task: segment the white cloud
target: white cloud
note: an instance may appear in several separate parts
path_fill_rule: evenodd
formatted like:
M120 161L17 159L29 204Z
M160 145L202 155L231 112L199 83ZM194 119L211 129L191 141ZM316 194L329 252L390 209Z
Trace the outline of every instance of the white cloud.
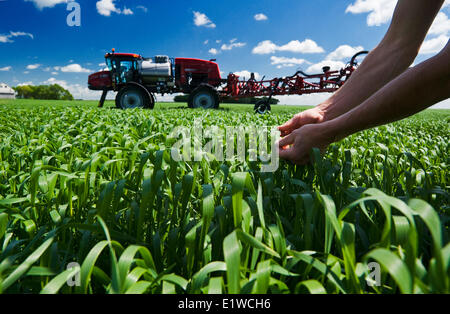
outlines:
M292 58L280 57L272 56L271 59L271 64L273 65L277 65L277 68L288 67L293 67L297 65L300 65L306 63L310 63L304 59Z
M353 56L364 49L362 46L352 47L348 45L341 45L334 51L329 54L326 58L326 60L341 60L349 58Z
M134 13L132 10L125 7L124 6L124 10L121 12L125 15L133 15Z
M10 33L5 35L6 34L0 34L0 43L10 43L14 42L12 39L12 38L24 36L31 37L29 38L34 39L34 37L32 34L24 32L16 32L10 31Z
M254 17L255 20L258 21L263 21L268 20L268 18L265 14L259 13L260 14L256 14Z
M26 81L28 82L23 82L19 84L17 84L17 86L21 86L34 85L32 81Z
M232 50L234 48L238 48L246 46L246 43L244 43L236 42L236 39L234 39L230 41L230 44L223 44L221 47L222 50Z
M275 96L275 98L280 100L280 105L286 105L307 106L316 106L321 103L327 100L332 94L330 93L317 93L315 94L295 95ZM450 109L450 98L437 104L431 107L433 109Z
M209 40L205 40L203 44L206 45L209 43Z
M56 72L51 72L52 75L58 75L60 73Z
M288 44L280 46L276 45L272 41L268 40L259 43L253 50L253 54L269 54L274 53L278 51L283 51L297 53L321 53L325 51L322 47L318 46L316 42L310 39L306 39L301 42L297 40L290 41Z
M338 61L329 60L325 60L313 65L312 65L305 71L309 74L314 74L323 73L323 67L328 66L331 68L331 71L340 70L340 69L345 67L345 63Z
M248 80L251 76L251 72L250 72L246 70L242 70L244 71L235 72L233 73L243 79L244 78ZM261 77L259 73L255 72L254 71L255 79L258 80L261 78Z
M194 24L199 27L203 26L204 27L211 28L215 28L216 26L205 14L195 11L193 12L194 16Z
M216 40L216 43L219 44L223 41L221 40Z
M265 40L267 41L260 42L253 50L253 54L268 54L276 52L278 50L278 46L269 40Z
M68 85L66 81L62 80L58 80L55 78L52 77L47 80L41 83L51 85L57 84L66 89L68 88Z
M93 99L97 100L101 97L101 93L102 92L89 90L86 86L78 84L71 84L64 80L59 80L53 77L52 77L47 80L41 83L43 84L50 85L57 84L66 89L72 94L75 99Z
M8 66L0 68L0 71L7 72L5 71L9 71L13 68L11 66Z
M448 100L445 100L431 107L433 109L450 109L450 99L446 99Z
M213 55L217 55L219 52L217 49L213 48L212 47L209 51L209 53Z
M114 2L116 0L101 0L96 3L96 7L99 14L109 17L113 13L119 14L130 15L134 14L133 11L125 7L124 8L123 10L117 8Z
M440 35L444 34L445 35L449 33L450 31L450 20L446 14L442 12L439 12L428 33L428 35Z
M92 72L91 70L83 68L81 65L77 64L72 64L62 67L55 67L55 70L60 70L61 72L70 73L88 73Z
M138 5L136 8L141 10L145 13L149 12L148 11L148 8L142 5Z
M58 4L63 3L67 3L67 0L24 0L27 2L33 2L38 9L42 10L43 8L50 7L50 8L53 7Z
M356 0L356 2L348 6L345 13L349 12L354 14L369 13L367 20L367 26L379 26L386 23L390 21L393 15L397 1L398 0Z
M96 3L96 7L99 14L106 16L110 16L112 12L114 12L120 14L120 9L116 8L115 3L114 5L114 0L101 0Z
M437 53L443 49L447 43L449 39L449 37L445 35L439 35L441 36L432 39L426 40L422 45L420 49L419 54L432 54Z
M27 66L26 69L29 70L34 70L40 67L42 65L40 64L31 64Z

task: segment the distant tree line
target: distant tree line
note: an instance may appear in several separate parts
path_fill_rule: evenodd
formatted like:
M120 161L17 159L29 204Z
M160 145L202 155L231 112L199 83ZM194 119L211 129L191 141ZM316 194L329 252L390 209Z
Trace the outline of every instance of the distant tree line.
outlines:
M57 84L51 85L41 85L37 86L29 85L23 85L12 88L17 92L16 98L23 99L33 99L56 100L74 100L74 99L70 92Z
M240 98L236 99L231 97L224 97L222 100L223 103L238 104L256 104L259 100L268 99L268 97L254 97ZM174 101L183 103L188 102L189 95L179 95L174 97ZM278 104L280 102L277 98L272 98L271 100L271 104L274 105Z

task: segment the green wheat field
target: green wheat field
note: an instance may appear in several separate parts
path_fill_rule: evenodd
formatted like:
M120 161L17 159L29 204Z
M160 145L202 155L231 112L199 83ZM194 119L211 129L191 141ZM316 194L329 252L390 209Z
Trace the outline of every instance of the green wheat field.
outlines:
M273 173L260 173L260 164L248 161L220 161L209 158L198 162L175 162L169 153L174 140L168 136L176 126L192 126L195 118L202 118L204 126L276 126L286 121L295 113L306 108L275 105L271 114L260 116L253 114L252 105L223 105L216 111L188 110L185 104L157 104L154 111L98 109L95 101L71 101L0 100L0 293L89 294L121 293L146 294L248 293L267 294L319 293L344 294L450 293L450 173L449 168L450 110L428 110L407 120L359 133L331 146L324 157L314 150L312 165L298 167L281 160L279 170ZM379 284L372 277L374 263L380 266ZM67 267L76 262L80 267Z

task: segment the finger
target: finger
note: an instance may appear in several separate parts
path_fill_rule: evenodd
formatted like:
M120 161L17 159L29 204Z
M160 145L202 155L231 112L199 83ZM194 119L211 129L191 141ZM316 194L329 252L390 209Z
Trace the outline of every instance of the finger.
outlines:
M281 159L288 160L293 160L294 155L293 148L288 148L290 149L280 150L279 152L279 156Z
M278 145L281 149L282 148L289 145L293 144L295 140L295 136L292 133L288 135L279 140Z
M294 117L281 126L278 127L278 129L282 132L289 132L296 128L296 122L297 118L295 117Z

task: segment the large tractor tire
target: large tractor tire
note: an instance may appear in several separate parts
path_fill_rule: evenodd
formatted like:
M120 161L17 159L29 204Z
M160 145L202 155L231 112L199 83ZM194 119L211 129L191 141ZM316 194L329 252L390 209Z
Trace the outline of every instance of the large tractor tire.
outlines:
M260 100L255 104L254 109L255 113L258 114L265 114L270 112L271 110L271 106L268 100Z
M145 109L154 109L155 101L153 95L143 88L137 85L127 85L121 89L118 93L116 97L116 107L124 110L129 109L138 109L136 108Z
M195 89L190 95L188 101L188 107L194 109L200 108L207 109L218 109L220 101L219 96L216 90L211 86L206 84L202 84Z

